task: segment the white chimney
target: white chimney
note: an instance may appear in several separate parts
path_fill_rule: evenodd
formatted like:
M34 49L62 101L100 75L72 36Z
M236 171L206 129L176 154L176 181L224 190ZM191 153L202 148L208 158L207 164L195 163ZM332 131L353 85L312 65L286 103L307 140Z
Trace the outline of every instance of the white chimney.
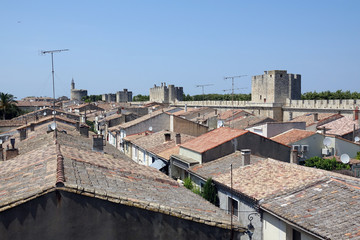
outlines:
M250 160L251 150L249 149L242 149L241 152L241 156L242 166L250 165Z

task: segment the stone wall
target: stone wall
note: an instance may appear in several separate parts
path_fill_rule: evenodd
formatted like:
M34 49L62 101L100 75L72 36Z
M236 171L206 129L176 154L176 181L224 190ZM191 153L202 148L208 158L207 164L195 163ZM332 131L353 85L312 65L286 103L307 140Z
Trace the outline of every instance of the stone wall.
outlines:
M173 85L166 86L166 83L161 83L161 86L158 86L154 85L154 87L150 89L150 101L152 102L169 103L173 103L177 101L182 101L183 99L183 88L181 87L176 87Z

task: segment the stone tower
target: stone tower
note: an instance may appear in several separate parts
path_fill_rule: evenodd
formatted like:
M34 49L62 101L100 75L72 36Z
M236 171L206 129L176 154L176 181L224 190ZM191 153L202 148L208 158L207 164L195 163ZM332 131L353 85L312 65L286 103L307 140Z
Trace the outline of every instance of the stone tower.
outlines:
M257 103L285 103L287 98L295 100L301 99L301 74L288 74L286 70L272 70L270 71L265 71L263 75L253 76L252 79L252 102Z
M72 77L71 86L71 90L74 90L75 88L75 83L73 78Z

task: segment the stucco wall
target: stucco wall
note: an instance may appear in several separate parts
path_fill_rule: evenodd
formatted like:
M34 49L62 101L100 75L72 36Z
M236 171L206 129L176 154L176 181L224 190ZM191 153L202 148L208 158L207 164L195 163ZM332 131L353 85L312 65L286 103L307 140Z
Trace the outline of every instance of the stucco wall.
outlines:
M170 118L170 131L174 131L173 132L186 134L197 137L207 132L208 131L208 127L207 127L191 121L175 116L171 115Z
M230 231L174 217L167 215L133 207L113 203L103 200L83 196L63 191L59 191L50 193L0 213L1 218L0 225L0 235L2 240L31 239L51 239L55 240L72 239L164 239L230 239ZM241 235L235 233L235 239L239 239ZM248 239L244 237L242 239Z
M230 197L238 201L238 214L237 221L239 221L242 225L247 226L250 222L248 218L249 214L258 212L255 208L253 204L240 197L235 194L231 194L227 190L217 186L218 190L219 206L221 210L227 211L231 207L229 206L228 205L228 198ZM252 214L251 217L253 217L252 224L254 226L253 239L261 239L262 233L262 224L261 215L259 214Z

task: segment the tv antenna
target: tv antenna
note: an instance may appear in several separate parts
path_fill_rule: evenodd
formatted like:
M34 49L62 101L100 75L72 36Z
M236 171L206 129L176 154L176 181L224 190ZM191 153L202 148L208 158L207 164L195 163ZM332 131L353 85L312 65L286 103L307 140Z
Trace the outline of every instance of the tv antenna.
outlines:
M231 79L232 79L232 89L231 87L232 93L232 106L233 104L234 87L234 80L235 78L239 78L247 76L248 75L237 75L239 76L234 76L224 77L224 80Z
M204 106L204 87L211 86L215 84L203 84L201 85L196 85L196 87L201 87L202 89L203 104Z
M61 49L59 50L53 50L41 51L41 54L45 55L46 54L51 54L52 70L52 74L53 90L53 112L55 112L55 91L54 74L54 67L53 54L58 52L69 51L69 49ZM56 127L56 122L55 113L54 115L54 123ZM56 135L56 130L55 132L55 137Z

